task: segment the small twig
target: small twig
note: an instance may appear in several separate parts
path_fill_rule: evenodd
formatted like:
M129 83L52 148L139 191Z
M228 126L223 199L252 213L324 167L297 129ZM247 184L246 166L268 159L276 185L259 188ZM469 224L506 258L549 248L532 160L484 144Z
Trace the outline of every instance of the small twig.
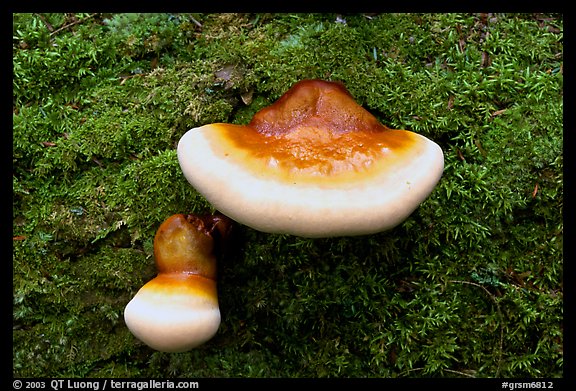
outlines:
M49 32L53 32L54 31L54 27L50 24L42 14L36 13L36 14L42 21L45 25L49 31Z
M123 80L121 80L120 85L122 85L124 84L126 80L136 77L139 77L147 75L149 73L138 73L138 74L123 76L122 76L119 78Z
M500 319L501 324L500 325L500 334L498 363L496 372L494 376L498 378L502 359L503 349L503 337L504 329L502 325L503 320L503 316L499 305L494 296L488 289L481 285L473 282L460 280L448 280L447 282L455 283L466 284L478 287L484 290L486 293L494 303Z
M445 371L457 374L463 376L474 378L475 378L475 376L467 373L455 370L451 370L451 369L444 368L443 371Z
M201 23L194 18L193 16L189 16L189 17L194 24L198 27L201 28L203 27Z
M416 367L418 368L414 368L408 369L400 374L399 376L402 376L406 375L411 372L420 371L426 369L423 367Z
M50 33L50 36L54 36L55 35L61 31L78 24L82 23L87 20L97 15L98 15L98 13L94 13L82 19L76 20L61 27L55 30Z

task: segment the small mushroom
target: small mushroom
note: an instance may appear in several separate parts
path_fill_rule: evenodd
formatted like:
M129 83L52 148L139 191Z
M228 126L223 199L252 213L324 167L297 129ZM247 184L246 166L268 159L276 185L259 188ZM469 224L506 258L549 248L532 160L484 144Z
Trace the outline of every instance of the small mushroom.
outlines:
M221 321L216 286L216 260L214 244L214 235L226 236L231 222L224 216L212 216L200 217L193 215L176 214L164 221L157 231L154 241L154 253L158 275L142 287L127 305L124 313L125 323L134 335L153 349L166 352L183 352L203 344L214 336L218 329Z
M223 214L243 224L264 232L291 234L306 237L348 236L369 234L391 229L406 219L430 194L441 177L444 166L443 152L437 144L425 137L411 131L391 129L381 124L373 115L356 103L342 83L317 80L305 80L297 83L273 104L257 112L247 126L219 123L206 125L187 131L179 141L177 152L180 165L189 183Z

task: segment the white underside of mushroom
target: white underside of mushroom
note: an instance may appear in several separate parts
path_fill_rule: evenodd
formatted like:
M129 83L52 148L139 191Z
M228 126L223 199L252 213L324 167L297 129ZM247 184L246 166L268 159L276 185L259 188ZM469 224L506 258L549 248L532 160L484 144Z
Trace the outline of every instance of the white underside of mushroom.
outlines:
M221 316L217 302L211 303L207 301L191 299L188 295L176 295L168 300L165 298L159 301L157 293L153 290L147 291L145 285L126 306L124 314L126 324L132 333L140 340L155 350L166 352L182 352L190 350L208 341L217 333L221 320Z
M343 188L332 186L323 186L307 181L299 183L296 179L288 183L257 174L244 168L224 153L215 154L210 141L205 136L211 129L210 125L189 130L180 140L177 151L180 165L188 182L210 202L217 210L240 223L264 232L290 234L307 237L351 236L369 234L388 230L403 222L431 193L441 176L444 168L443 152L437 144L419 134L424 146L420 154L410 159L401 169L376 175L365 181Z

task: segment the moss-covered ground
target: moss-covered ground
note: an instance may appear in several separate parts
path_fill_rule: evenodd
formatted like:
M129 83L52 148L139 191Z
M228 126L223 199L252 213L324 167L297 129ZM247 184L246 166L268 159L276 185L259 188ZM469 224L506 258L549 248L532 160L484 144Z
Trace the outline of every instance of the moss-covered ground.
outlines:
M13 14L13 374L24 377L563 377L563 16L539 14L324 14ZM174 146L188 129L213 122L247 123L256 111L274 102L296 81L310 78L342 81L358 101L389 127L413 130L439 143L445 154L445 172L434 192L403 224L390 231L367 236L314 239L261 233L237 224L231 248L219 264L219 298L223 321L216 336L198 349L182 354L157 353L134 338L123 322L123 308L140 287L155 275L152 241L159 224L174 213L211 213L212 208L186 181L178 165Z

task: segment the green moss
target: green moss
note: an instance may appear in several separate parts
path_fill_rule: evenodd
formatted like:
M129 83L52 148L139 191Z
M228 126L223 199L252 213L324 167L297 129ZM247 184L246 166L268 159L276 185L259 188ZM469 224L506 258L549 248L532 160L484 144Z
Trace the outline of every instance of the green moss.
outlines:
M13 372L16 377L494 377L563 377L563 21L560 15L480 14L77 14L77 23L52 35L46 23L56 29L73 21L70 14L15 14L13 33L14 96L13 123ZM219 265L218 285L222 324L216 336L201 348L182 354L155 353L132 336L123 322L123 308L138 289L155 275L152 241L159 224L174 213L206 213L214 210L182 177L175 150L179 138L190 128L214 122L247 123L255 112L280 97L294 82L307 78L341 80L361 104L390 127L414 130L438 142L445 154L445 173L431 196L400 226L388 232L360 237L310 239L261 233L236 224L232 244Z

